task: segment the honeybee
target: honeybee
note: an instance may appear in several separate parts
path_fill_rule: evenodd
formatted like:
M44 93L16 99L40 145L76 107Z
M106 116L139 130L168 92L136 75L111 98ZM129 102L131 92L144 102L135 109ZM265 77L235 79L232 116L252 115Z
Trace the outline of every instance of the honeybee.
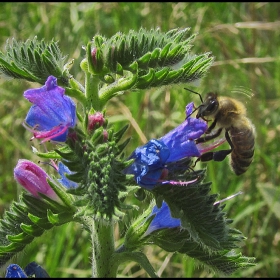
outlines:
M216 161L223 161L227 155L231 153L230 165L233 171L236 175L240 175L247 171L253 159L255 142L255 128L250 119L246 115L246 107L239 101L230 97L220 96L211 92L207 94L204 102L200 96L202 103L197 109L198 111L196 118L201 118L207 121L207 117L213 119L213 121L205 133L207 135L196 140L197 144L208 141L220 135L223 129L225 130L225 137L231 148L227 150L222 150L215 152L208 152L202 155L198 160L203 161L213 160ZM220 128L214 133L210 134L216 126Z

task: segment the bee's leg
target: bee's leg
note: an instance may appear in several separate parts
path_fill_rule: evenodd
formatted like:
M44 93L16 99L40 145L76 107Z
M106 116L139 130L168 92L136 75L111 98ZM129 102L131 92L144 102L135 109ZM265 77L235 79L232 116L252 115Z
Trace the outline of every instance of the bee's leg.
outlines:
M231 153L233 149L233 145L229 135L228 131L226 131L225 134L226 139L231 147L231 149L226 150L222 150L215 152L208 152L201 155L195 162L195 164L199 161L204 162L212 160L217 161L223 161L226 157L227 155ZM215 137L209 138L213 135L209 135L207 140L203 141L203 137L202 140L200 142L196 142L199 143L204 142L210 139L214 138ZM219 129L216 134L220 135L221 129ZM197 140L202 139L200 138L196 140L199 141ZM205 138L208 136L204 137Z
M217 122L217 119L214 119L214 120L211 125L210 125L205 133L205 134L209 134L215 127Z
M226 156L232 152L232 149L227 149L229 150L222 150L215 152L208 152L204 154L196 160L198 161L200 161L199 160L203 162L212 160L217 161L223 161L226 157Z
M203 137L198 138L195 142L197 143L195 144L199 143L203 143L215 138L220 135L220 134L222 130L222 128L219 128L214 134L205 136ZM210 128L212 126L211 124Z

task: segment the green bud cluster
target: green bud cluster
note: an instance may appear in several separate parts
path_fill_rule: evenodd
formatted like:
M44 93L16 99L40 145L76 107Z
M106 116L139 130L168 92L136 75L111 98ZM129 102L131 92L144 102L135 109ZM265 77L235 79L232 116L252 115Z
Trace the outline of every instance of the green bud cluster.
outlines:
M102 59L104 66L99 68L103 70L103 67L109 69L109 71L121 73L120 64L125 70L129 70L130 64L135 61L138 63L139 68L143 69L150 67L161 67L173 65L182 60L189 51L191 47L190 42L196 37L193 35L188 38L187 35L190 28L182 29L183 30L175 29L163 34L159 29L148 31L142 28L138 31L130 30L128 34L124 34L120 32L108 39L105 38L98 35L94 37L91 47L96 49L95 59L97 64L99 59Z
M201 78L206 72L211 65L213 58L209 56L210 52L198 56L190 54L191 44L195 37L195 35L188 36L188 32L190 28L172 30L166 33L162 33L159 29L148 31L142 28L138 31L130 30L128 34L124 34L120 32L108 39L102 36L98 35L93 38L92 42L88 43L87 50L88 71L94 75L98 75L100 79L106 84L112 84L117 83L120 77L127 77L126 71L133 73L138 78L130 87L134 89L142 89L170 84L185 83Z
M61 157L62 162L74 173L70 175L67 175L68 179L79 183L79 187L72 189L68 189L67 192L73 194L76 198L74 204L79 210L75 217L87 216L91 216L108 220L113 217L116 218L122 215L120 210L122 206L120 202L120 198L126 190L125 184L126 182L126 175L121 172L129 163L118 158L127 144L129 140L125 141L121 144L117 144L120 139L127 128L127 126L115 133L112 128L106 129L102 126L90 132L90 138L88 139L85 137L79 141L79 137L75 140L68 139L68 147L56 151Z
M13 38L11 44L7 41L5 54L0 51L0 73L13 78L21 79L25 79L32 82L37 82L41 84L44 84L48 77L52 75L58 79L58 83L62 85L68 85L69 75L67 69L64 69L64 62L66 58L61 52L56 42L52 40L50 43L45 43L44 40L38 41L36 36L31 40L29 39L24 42L19 42L14 39Z

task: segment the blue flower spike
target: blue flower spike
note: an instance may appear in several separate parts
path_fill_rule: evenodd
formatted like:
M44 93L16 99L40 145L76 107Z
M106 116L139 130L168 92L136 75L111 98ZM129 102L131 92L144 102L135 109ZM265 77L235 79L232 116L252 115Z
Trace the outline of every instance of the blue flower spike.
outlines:
M44 139L40 142L42 143L50 140L60 142L65 142L67 138L68 130L71 126L72 129L76 124L77 119L76 114L76 106L72 99L64 94L65 89L57 85L57 79L53 76L49 76L44 86L40 88L26 90L24 93L24 97L34 104L30 109L23 125L34 134L32 138Z
M169 184L186 185L195 182L196 180L185 182L169 181L165 179L169 170L169 166L173 165L173 169L175 163L185 158L198 157L201 155L200 147L195 142L207 129L207 124L204 120L190 117L191 112L192 113L194 104L191 102L186 107L186 120L181 124L159 139L152 139L144 145L137 148L128 159L135 159L135 161L128 167L124 170L124 174L133 174L137 184L146 189L151 190L158 184Z

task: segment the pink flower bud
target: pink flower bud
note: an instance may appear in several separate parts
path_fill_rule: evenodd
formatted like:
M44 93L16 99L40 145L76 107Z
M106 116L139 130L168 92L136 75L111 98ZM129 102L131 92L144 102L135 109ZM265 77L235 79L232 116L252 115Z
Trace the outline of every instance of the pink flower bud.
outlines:
M57 201L61 200L59 198L54 191L50 186L47 181L48 176L46 172L34 163L28 160L23 159L19 159L17 164L15 168L14 169L14 177L18 183L34 196L37 198L41 198L40 197L38 193L42 193L52 199Z
M95 67L97 65L97 61L96 57L97 49L95 48L93 48L91 52L92 60L92 61Z
M88 118L88 130L91 131L96 128L100 127L101 125L102 127L105 122L105 119L102 113L101 112L97 112L92 115L89 115Z

